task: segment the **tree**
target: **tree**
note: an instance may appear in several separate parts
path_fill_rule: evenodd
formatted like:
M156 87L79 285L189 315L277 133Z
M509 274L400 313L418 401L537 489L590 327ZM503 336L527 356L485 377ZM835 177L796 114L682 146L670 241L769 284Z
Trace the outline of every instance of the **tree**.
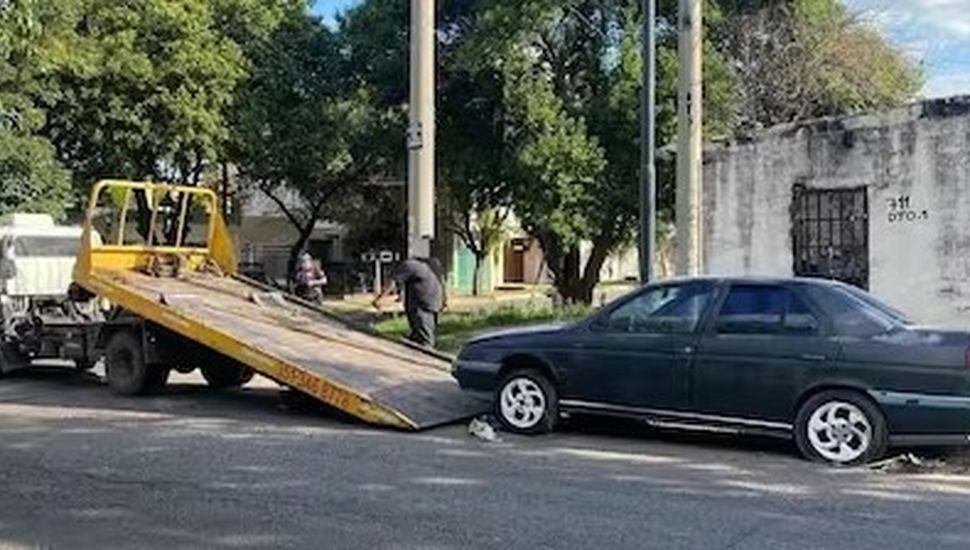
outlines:
M247 60L237 39L266 32L258 27L272 24L272 17L259 14L290 2L261 3L244 0L142 0L134 3L109 0L65 0L48 5L45 12L56 32L56 52L49 66L50 81L39 101L49 114L43 130L73 171L79 191L84 192L90 183L102 177L149 178L186 184L198 184L205 170L222 156L221 149L228 136L227 117L233 105L237 88L247 76Z
M913 98L922 85L922 75L917 67L887 43L882 36L853 17L839 0L776 0L740 4L722 0L724 15L712 28L722 51L730 58L743 86L739 110L744 126L762 127L820 117L855 113L891 107Z
M317 223L335 200L379 178L383 173L389 153L381 144L388 131L388 115L375 106L372 90L352 79L343 45L335 32L303 13L289 18L283 22L266 47L254 53L251 79L240 97L234 122L233 159L244 178L272 200L298 233L291 249L289 267L292 273L299 254L304 250Z
M37 68L46 53L43 46L45 35L37 14L37 4L30 0L17 0L0 5L0 214L21 211L48 213L58 218L63 216L70 201L70 174L59 163L50 144L34 133L43 122L43 112L36 108L31 97L31 92L36 89L38 81Z
M34 136L22 135L6 130L0 130L0 215L15 212L48 213L57 218L63 217L66 208L71 201L70 173L57 162L53 148L45 139Z
M504 134L502 92L500 84L492 75L468 73L451 62L448 49L442 56L442 82L439 88L439 196L448 213L443 217L474 258L472 293L478 296L482 289L483 266L487 258L504 242L512 209L512 200L509 169L512 151L507 147Z
M514 153L512 194L516 213L525 228L539 240L558 291L568 301L589 302L608 254L632 240L638 215L636 196L639 166L638 121L641 60L639 54L639 3L633 0L530 0L514 3L494 1L481 5L473 37L469 39L464 58L472 70L498 74L503 86L504 135ZM707 103L715 103L708 110L704 125L711 131L724 131L732 126L734 111L730 108L736 83L722 56L708 43L705 58ZM663 25L660 43L659 133L662 143L675 132L676 39L669 25ZM586 242L592 244L588 254L582 252Z

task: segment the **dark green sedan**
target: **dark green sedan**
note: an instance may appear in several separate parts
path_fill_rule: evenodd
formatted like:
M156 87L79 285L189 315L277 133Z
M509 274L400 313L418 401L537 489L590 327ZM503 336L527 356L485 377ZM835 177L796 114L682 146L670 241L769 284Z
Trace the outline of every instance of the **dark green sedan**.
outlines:
M679 280L648 286L608 306L587 319L568 326L531 328L482 336L467 343L454 366L454 375L465 390L491 394L497 419L510 431L531 434L552 431L563 414L582 413L636 417L659 425L793 436L801 452L810 459L842 465L860 464L881 457L889 446L962 445L970 441L970 332L914 326L904 315L856 288L832 281L795 279L770 280L709 278Z

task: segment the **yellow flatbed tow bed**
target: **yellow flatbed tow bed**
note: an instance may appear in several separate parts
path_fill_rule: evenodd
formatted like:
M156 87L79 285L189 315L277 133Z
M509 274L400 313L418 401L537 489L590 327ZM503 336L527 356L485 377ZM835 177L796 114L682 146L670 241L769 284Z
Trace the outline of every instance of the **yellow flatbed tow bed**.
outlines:
M75 282L87 291L108 301L126 316L148 326L142 338L112 338L112 327L131 332L131 323L106 323L106 362L110 384L113 364L116 376L128 375L127 368L153 368L131 360L124 344L141 340L143 347L162 340L172 347L200 346L366 422L404 429L417 430L469 418L488 408L481 399L462 392L450 374L450 364L444 356L378 336L350 325L320 308L238 276L234 250L213 193L205 189L130 182L102 182L94 187L85 227L86 234L75 272ZM102 226L103 245L90 237L97 223L113 219L106 230ZM146 364L169 350L149 352L138 348ZM205 223L191 223L192 216L204 213ZM158 330L176 337L155 338ZM139 236L138 223L148 236Z

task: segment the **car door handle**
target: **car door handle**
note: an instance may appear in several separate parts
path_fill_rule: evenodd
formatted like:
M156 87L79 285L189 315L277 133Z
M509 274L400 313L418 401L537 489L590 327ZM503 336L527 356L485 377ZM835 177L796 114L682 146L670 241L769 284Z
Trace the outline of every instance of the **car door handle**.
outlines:
M806 354L802 354L801 357L804 360L810 361L821 362L825 361L828 359L826 355L818 354L812 354L808 353Z

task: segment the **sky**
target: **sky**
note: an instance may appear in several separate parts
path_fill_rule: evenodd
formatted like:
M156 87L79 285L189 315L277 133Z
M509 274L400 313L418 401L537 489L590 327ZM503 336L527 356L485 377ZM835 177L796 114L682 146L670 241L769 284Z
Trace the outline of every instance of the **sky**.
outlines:
M846 0L850 10L867 23L876 27L900 49L923 65L926 76L926 83L922 91L924 97L931 98L965 94L970 95L970 0ZM361 0L316 0L313 12L331 21L335 15L356 4Z

